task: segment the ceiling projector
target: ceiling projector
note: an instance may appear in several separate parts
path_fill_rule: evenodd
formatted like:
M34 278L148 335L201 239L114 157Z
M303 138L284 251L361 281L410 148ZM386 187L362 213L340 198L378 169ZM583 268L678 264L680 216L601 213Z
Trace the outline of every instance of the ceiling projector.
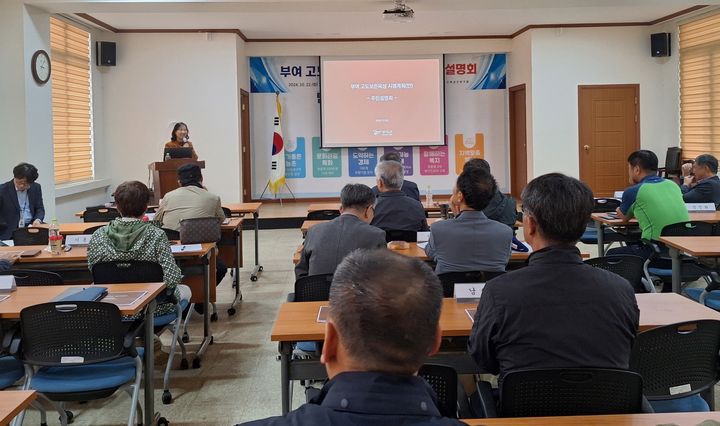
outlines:
M410 22L413 20L414 12L411 8L406 5L404 0L395 0L395 4L394 8L383 11L383 20L393 22Z

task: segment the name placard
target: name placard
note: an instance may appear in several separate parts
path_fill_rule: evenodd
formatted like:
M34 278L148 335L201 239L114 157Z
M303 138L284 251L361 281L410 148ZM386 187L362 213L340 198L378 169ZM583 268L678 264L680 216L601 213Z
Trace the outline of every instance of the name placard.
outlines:
M76 246L85 246L89 245L90 240L93 235L66 235L65 245Z
M11 275L2 275L0 278L0 294L4 294L12 292L16 290L15 276Z
M454 297L458 303L475 303L479 302L485 283L456 283L454 286Z
M715 205L714 203L686 203L686 205L688 212L713 212L716 210Z

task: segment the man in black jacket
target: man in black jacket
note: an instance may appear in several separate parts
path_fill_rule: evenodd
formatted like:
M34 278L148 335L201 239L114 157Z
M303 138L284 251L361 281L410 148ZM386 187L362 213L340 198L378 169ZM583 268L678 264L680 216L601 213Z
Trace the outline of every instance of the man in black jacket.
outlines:
M526 267L490 280L484 288L478 305L468 346L469 351L483 372L500 375L500 383L508 372L524 369L590 367L628 369L631 350L639 323L639 313L633 289L627 280L613 273L584 264L579 251L575 246L584 231L593 207L593 194L589 187L576 179L557 173L552 173L535 178L523 191L523 230L525 239L534 250Z
M0 186L0 240L10 240L14 231L19 228L41 223L45 217L45 211L43 203L41 185L35 182L39 175L36 167L27 163L20 163L13 170L13 179Z
M714 203L716 208L720 207L720 179L717 175L718 169L718 160L713 156L709 154L704 154L697 157L692 165L688 164L683 164L683 185L681 185L681 190L683 194L683 198L686 203ZM692 175L688 173L692 170Z
M403 179L401 191L411 198L420 201L420 197L419 190L417 184L409 180ZM395 161L402 164L400 156L397 152L392 151L386 153L380 157L379 162L387 161ZM377 185L371 188L376 198L379 196L380 192Z
M442 288L437 278L429 267L419 260L393 253L385 249L364 250L360 249L347 256L337 268L330 290L329 309L321 360L330 379L317 397L285 416L256 421L251 425L375 425L461 425L458 420L442 417L438 409L434 392L424 380L416 375L426 358L437 352L441 339L439 320L442 303Z
M424 208L420 202L406 195L401 189L404 180L403 167L400 162L392 161L379 162L376 168L376 180L380 193L377 199L374 216L370 224L384 230L427 231L428 227Z

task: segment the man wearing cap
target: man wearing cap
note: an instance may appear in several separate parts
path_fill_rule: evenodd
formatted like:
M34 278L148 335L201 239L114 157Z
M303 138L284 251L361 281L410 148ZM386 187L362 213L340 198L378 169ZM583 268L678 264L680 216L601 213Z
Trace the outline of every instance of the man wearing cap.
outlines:
M202 185L203 179L199 166L192 164L186 164L177 169L179 186L181 187L165 194L158 208L154 219L162 224L163 228L180 231L180 220L205 217L217 217L222 221L225 217L221 204L220 197L211 193ZM228 269L218 258L217 267L217 285L222 281ZM196 304L196 311L203 305Z

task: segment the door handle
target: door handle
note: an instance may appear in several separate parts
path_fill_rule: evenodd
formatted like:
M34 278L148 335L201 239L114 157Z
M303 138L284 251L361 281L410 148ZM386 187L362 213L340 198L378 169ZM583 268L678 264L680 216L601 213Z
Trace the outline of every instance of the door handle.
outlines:
M590 150L590 146L588 145L584 145L584 147L583 147L586 152Z

